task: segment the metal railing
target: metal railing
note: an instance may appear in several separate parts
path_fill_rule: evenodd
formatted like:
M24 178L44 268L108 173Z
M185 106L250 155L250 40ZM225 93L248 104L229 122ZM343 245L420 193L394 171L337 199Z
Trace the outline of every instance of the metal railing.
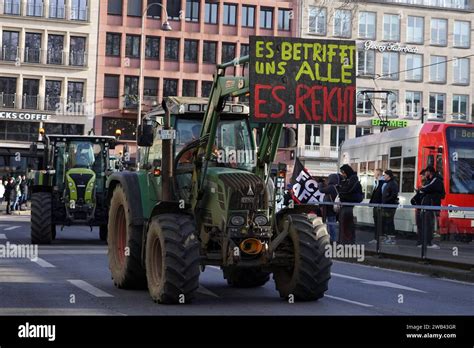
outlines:
M0 60L5 61L16 61L19 56L19 47L11 45L5 45L1 47L0 48Z
M14 108L18 105L17 100L17 95L15 94L8 94L1 92L0 93L0 107L7 108Z
M69 65L72 66L81 66L83 67L87 65L87 53L83 50L73 50L69 52Z
M47 52L47 64L60 65L64 65L65 63L65 52L62 50L56 50L48 49Z
M40 104L39 103L40 99L39 95L30 95L24 94L22 97L22 109L37 110L41 109L40 108Z
M31 48L26 47L24 50L24 62L29 63L40 63L42 59L42 51L41 49L37 49Z

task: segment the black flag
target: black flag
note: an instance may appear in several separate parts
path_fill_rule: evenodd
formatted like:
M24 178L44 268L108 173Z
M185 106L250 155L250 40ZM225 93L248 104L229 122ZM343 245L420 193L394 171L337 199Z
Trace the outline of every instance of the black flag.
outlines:
M292 194L294 201L298 204L316 204L324 200L324 194L319 191L317 181L313 179L313 178L298 158L297 157L295 164L292 179L291 177L292 189Z

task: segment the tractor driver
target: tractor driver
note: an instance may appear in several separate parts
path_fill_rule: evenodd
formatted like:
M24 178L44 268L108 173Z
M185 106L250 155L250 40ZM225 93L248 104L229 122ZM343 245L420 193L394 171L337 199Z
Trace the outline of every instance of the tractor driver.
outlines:
M94 161L90 156L91 152L90 146L89 144L85 145L84 144L80 144L77 148L75 159L75 166L73 167L86 168L90 168Z

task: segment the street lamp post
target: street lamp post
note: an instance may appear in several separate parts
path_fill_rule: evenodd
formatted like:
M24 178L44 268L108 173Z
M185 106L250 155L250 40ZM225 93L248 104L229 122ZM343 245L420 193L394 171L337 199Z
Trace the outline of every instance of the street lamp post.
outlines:
M148 10L153 6L156 5L160 6L164 12L165 16L164 19L166 19L162 22L161 29L164 31L173 31L168 21L168 15L166 9L162 4L158 3L150 3L143 12L142 17L141 30L140 53L140 64L139 83L138 118L137 123L139 127L141 124L142 104L143 100L144 78L144 63L146 47L146 41L144 29L145 25L145 22Z

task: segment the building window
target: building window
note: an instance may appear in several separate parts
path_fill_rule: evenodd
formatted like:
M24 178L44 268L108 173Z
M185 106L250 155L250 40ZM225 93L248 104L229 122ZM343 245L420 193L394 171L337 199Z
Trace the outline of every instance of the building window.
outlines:
M454 114L458 114L463 116L467 116L468 114L468 102L469 96L467 95L453 95L452 106L452 113Z
M43 14L43 0L28 0L27 3L27 16L37 16L41 17Z
M371 98L370 100L371 94L363 94L358 91L357 96L357 110L356 108L357 115L369 116L372 115L372 111Z
M50 0L49 7L49 18L53 18L64 19L65 17L65 0Z
M398 53L394 52L384 52L382 55L382 74L384 79L394 80L398 80L399 78L399 57Z
M231 43L222 43L222 63L224 63L232 61L236 56L236 48L235 44Z
M158 89L159 79L156 78L146 77L144 79L144 88L143 93L144 97L150 97L155 100L157 96L158 98Z
M48 35L48 64L55 64L60 65L64 64L63 61L64 40L64 36L60 35Z
M121 52L121 38L122 34L118 33L107 33L106 36L106 56L120 56Z
M149 6L147 12L147 17L157 19L161 18L162 7L160 6L162 4L162 0L148 0L147 2L147 6ZM160 5L151 5L154 4L155 4L156 3ZM140 15L140 17L143 13L143 12Z
M30 109L37 110L38 108L39 86L39 82L41 82L37 79L24 79L23 82L23 93L22 97L23 101L22 106L23 104L23 109Z
M273 27L273 8L265 7L261 7L260 10L260 28L265 29L272 29Z
M446 46L447 44L447 20L445 19L438 19L434 18L432 19L431 20L431 44L433 45Z
M198 47L199 41L195 40L185 40L184 45L184 60L188 62L193 62L197 63L198 59Z
M142 1L138 1L134 0L136 1L128 1L128 5L127 14L128 16L132 16L141 17L143 13L142 6Z
M145 59L153 59L158 60L159 58L160 41L160 37L156 37L148 36L146 38Z
M384 40L393 41L399 41L400 39L400 17L399 15L389 14L385 14L383 18L383 32L384 30L383 38Z
M164 79L163 93L163 97L173 96L177 96L178 94L178 80L176 79Z
M356 127L356 137L360 137L372 134L372 129L369 127Z
M278 9L278 29L281 30L289 31L291 28L291 18L292 10L286 9Z
M223 24L225 25L234 26L236 25L237 9L237 5L224 3L224 11Z
M204 41L203 44L203 63L207 63L216 64L216 60L217 42L209 41Z
M199 0L187 0L186 3L186 21L197 22L199 22Z
M49 123L45 123L44 126L47 135L48 134L52 134L73 135L84 135L84 125L78 124L67 124Z
M4 14L15 15L20 15L20 9L21 5L20 4L20 0L5 0L4 10Z
M59 110L58 106L61 106L61 88L62 84L61 81L50 80L46 80L45 87L45 110L52 111Z
M441 93L430 93L429 102L430 100L429 109L429 113L436 115L439 118L443 118L445 113L445 101L446 95Z
M421 115L422 103L422 94L421 92L413 91L406 91L405 96L406 112L406 116L414 118L420 117Z
M136 35L127 35L126 38L126 57L135 58L139 58L140 56L140 36Z
M120 139L123 140L136 141L136 135L137 121L136 119L116 118L104 117L102 120L102 134L109 136L115 136L116 129L120 129L122 132Z
M25 36L25 56L24 58L25 62L32 63L40 63L41 51L41 47L42 35L37 33L26 33Z
M396 117L397 115L398 95L398 91L390 91L393 92L386 95L385 95L381 102L381 114L382 116L391 117Z
M16 91L17 79L8 77L0 77L0 91L3 91L0 94L0 106L7 108L15 108L17 103L16 98Z
M326 8L310 6L309 11L309 33L320 35L326 35L327 29L327 12Z
M15 61L18 56L19 42L19 32L13 31L3 31L3 43L1 49L2 53L1 60L11 61Z
M71 15L70 19L73 20L87 21L87 0L71 0Z
M375 51L369 50L359 50L358 53L357 76L372 76L372 78L375 74Z
M243 5L242 7L241 22L242 27L249 27L253 28L255 25L255 8L256 7Z
M4 140L8 140L30 142L35 142L38 140L39 122L28 122L22 121L18 122L12 121L0 121L0 139ZM20 170L26 172L27 170L27 156L22 156L19 162L16 160L16 156L12 155L8 156L1 156L0 161L4 163L3 166L8 163L12 167L12 170L18 171Z
M105 75L104 78L104 97L111 98L118 98L119 96L120 76L118 75Z
M334 36L339 37L343 37L347 38L351 37L351 11L347 10L340 10L340 9L335 11L334 18L334 30L333 32Z
M83 82L79 82L69 81L68 84L68 103L82 103L84 100L84 84Z
M470 82L470 59L468 58L458 58L453 61L453 81L455 84L468 85Z
M250 53L250 49L248 44L241 44L240 49L240 57L248 56Z
M430 67L430 82L443 83L447 82L446 81L446 57L444 56L431 56Z
M218 22L218 3L215 3L210 0L206 0L205 5L205 23L210 24L217 24Z
M204 97L209 97L211 89L212 89L213 81L202 81L201 88L201 96Z
M411 81L422 81L423 79L423 55L417 54L407 54L406 57L406 80Z
M182 96L185 97L196 97L197 93L197 81L191 80L183 80Z
M408 16L407 21L407 42L412 43L417 43L422 44L424 41L424 18L422 17L412 16Z
M135 76L125 76L124 83L124 108L127 108L134 109L138 107L139 83L139 77Z
M107 7L109 16L110 15L122 15L122 10L123 4L122 0L108 0L108 7Z
M177 61L179 57L179 39L172 39L166 38L165 41L165 58L166 60L170 60Z
M342 144L346 139L346 127L344 126L337 126L331 125L331 131L330 146L333 147L340 147Z
M181 8L181 1L169 1L168 0L166 8L167 6L168 19L173 20L180 20Z
M70 39L70 43L69 64L72 66L85 66L86 64L86 38L84 37L71 36Z
M453 45L454 47L463 48L469 48L470 46L470 22L464 21L454 21L454 36Z
M305 128L305 145L312 146L320 146L321 144L321 126L317 125L306 125Z
M366 39L370 39L374 40L376 37L376 13L372 12L360 12L359 15L359 29L358 34L359 38Z

